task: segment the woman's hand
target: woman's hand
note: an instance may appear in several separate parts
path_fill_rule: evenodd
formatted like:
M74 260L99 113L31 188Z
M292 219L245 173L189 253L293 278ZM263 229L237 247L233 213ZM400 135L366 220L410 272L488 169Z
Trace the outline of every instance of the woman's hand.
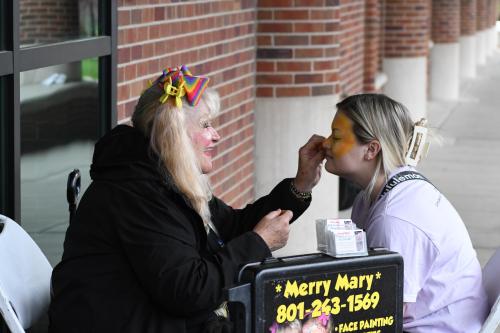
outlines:
M289 234L289 223L293 216L293 211L277 209L279 210L272 211L262 218L253 230L255 232L262 238L272 252L285 246L288 240Z
M313 135L304 146L299 149L299 160L297 174L293 182L296 189L301 192L311 192L313 187L319 182L321 176L322 162L325 157L325 153L322 144L325 139L323 136L317 135Z

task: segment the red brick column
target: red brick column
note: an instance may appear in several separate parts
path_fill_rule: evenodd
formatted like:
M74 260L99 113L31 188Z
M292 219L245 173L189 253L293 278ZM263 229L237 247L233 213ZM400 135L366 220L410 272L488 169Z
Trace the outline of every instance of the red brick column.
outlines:
M495 0L488 0L488 27L492 28L495 24L496 26L497 14L497 3L499 3Z
M460 4L460 74L461 78L472 78L476 77L477 57L476 53L477 45L476 29L477 21L477 0L461 0Z
M460 13L461 5L460 0L432 0L432 30L431 35L433 43L430 56L430 95L432 99L442 100L457 99L459 94L460 47L458 43L460 34Z
M365 0L340 0L341 9L340 10L340 30L341 62L340 67L341 91L349 95L362 92L363 88L364 75L364 71L365 21Z
M500 6L498 2L499 1L492 0L492 5L491 3L492 9L491 7L492 19L491 24L494 25L496 25L496 21L500 19L499 18L500 10L499 12Z
M476 30L479 31L485 30L488 26L488 0L477 0L477 15L476 26Z
M363 0L354 0L355 8L338 0L258 0L257 45L257 92L255 116L256 133L255 140L255 164L256 196L266 194L285 176L294 176L297 170L297 151L315 132L328 135L335 110L335 105L341 84L355 82L355 88L361 87L363 76L362 29L361 40L354 40L359 33L356 27L350 26L351 22L365 20L356 8ZM321 184L314 188L314 203L300 218L305 223L294 223L287 247L294 251L280 250L279 255L295 253L305 253L315 249L314 231L307 222L314 220L318 216L338 215L336 190L338 186L337 177L330 174L322 177ZM355 57L359 63L350 63L347 57ZM351 75L358 75L358 80L351 81ZM343 32L344 23L351 30Z
M386 0L385 7L384 36L384 57L388 58L428 56L429 28L429 19L431 11L430 6L430 1L426 0L420 0L412 1L410 5L403 1L393 0Z
M498 6L499 2L496 0L488 0L488 37L489 37L488 44L489 55L492 55L497 48L498 38L496 30L496 23L498 16Z
M383 71L388 75L388 81L384 88L384 92L403 103L408 107L414 118L426 115L427 60L430 30L431 9L429 0L417 0L410 2L395 0L385 0L384 31L384 50Z
M480 65L485 64L486 60L488 44L487 39L488 39L486 30L488 27L488 0L476 0L476 16L476 49L477 63Z
M460 0L432 0L432 41L435 43L457 43L460 35L460 8L461 10Z
M221 97L221 113L214 123L222 138L218 145L211 180L216 194L230 204L239 207L254 199L254 163L255 51L255 30L256 14L254 2L244 0L224 1L174 2L166 0L118 0L118 122L128 122L138 98L150 79L157 77L165 66L188 65L194 74L202 74L211 78L210 87L216 88Z
M497 1L493 1L492 8L493 6L493 8L492 12L494 13L494 17L495 23L498 19L499 21L500 7Z
M339 7L335 1L325 0L259 0L258 5L257 46L257 97L297 97L331 95L337 93L339 80Z
M366 0L365 7L365 33L364 56L364 81L363 90L366 92L377 92L375 85L376 74L380 71L380 62L381 52L380 48L382 19L381 0Z
M471 36L475 34L476 30L476 25L477 25L476 21L477 5L476 0L461 0L460 13L460 34L463 36Z

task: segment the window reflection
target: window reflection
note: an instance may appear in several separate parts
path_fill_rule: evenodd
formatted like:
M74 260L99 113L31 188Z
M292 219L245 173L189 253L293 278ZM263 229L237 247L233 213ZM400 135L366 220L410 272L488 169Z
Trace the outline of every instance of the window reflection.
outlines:
M59 42L69 40L85 37L98 36L98 0L20 0L20 40L22 47Z
M21 73L21 220L23 227L27 230L42 249L53 266L59 261L62 251L62 245L69 218L66 196L66 183L68 173L75 168L80 169L82 176L82 192L89 184L89 170L94 144L99 136L100 121L99 116L97 58L78 62L44 68Z

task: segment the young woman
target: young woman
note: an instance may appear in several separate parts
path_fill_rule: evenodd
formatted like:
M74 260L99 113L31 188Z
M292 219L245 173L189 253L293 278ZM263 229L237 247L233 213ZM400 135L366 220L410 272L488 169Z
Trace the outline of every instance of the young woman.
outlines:
M401 104L383 95L377 94L362 94L349 97L337 104L337 112L331 125L332 133L323 143L326 156L325 169L329 172L350 179L364 189L357 197L352 209L352 220L360 227L366 230L369 247L385 247L402 255L404 260L404 331L409 332L440 332L444 333L463 332L478 332L487 314L486 298L482 284L481 269L467 231L458 213L441 192L413 168L407 165L407 158L419 158L413 156L422 142L412 142L415 127L406 108Z
M212 195L206 174L213 169L214 147L221 138L210 122L219 109L219 96L213 91L205 89L208 78L192 76L185 66L166 71L140 97L132 119L134 127L122 125L116 127L96 144L91 171L92 183L82 198L75 217L67 230L62 261L54 270L52 279L53 297L49 313L51 332L159 332L229 332L230 324L223 318L227 315L223 300L223 290L233 284L239 267L246 262L259 261L271 255L271 251L284 246L287 241L290 221L298 217L309 206L311 190L319 180L323 154L320 137L314 137L300 150L297 177L281 181L268 195L242 209L233 209Z

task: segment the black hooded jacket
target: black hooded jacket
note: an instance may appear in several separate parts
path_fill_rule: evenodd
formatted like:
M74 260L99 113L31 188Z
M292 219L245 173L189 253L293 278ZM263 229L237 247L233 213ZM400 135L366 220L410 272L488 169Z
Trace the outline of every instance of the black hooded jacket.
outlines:
M201 332L205 321L221 303L223 288L233 285L238 269L243 263L262 260L272 254L263 239L251 230L264 215L277 208L292 210L296 219L309 205L297 199L289 190L290 179L283 180L266 196L242 209L233 209L214 197L210 204L212 219L225 243L221 249L209 250L207 235L200 217L186 202L171 183L159 172L157 159L148 152L148 141L138 130L121 124L108 133L96 144L90 173L93 181L83 196L75 216L67 231L62 261L55 267L52 278L53 296L49 311L51 333L90 332L139 332L143 333L164 332Z

